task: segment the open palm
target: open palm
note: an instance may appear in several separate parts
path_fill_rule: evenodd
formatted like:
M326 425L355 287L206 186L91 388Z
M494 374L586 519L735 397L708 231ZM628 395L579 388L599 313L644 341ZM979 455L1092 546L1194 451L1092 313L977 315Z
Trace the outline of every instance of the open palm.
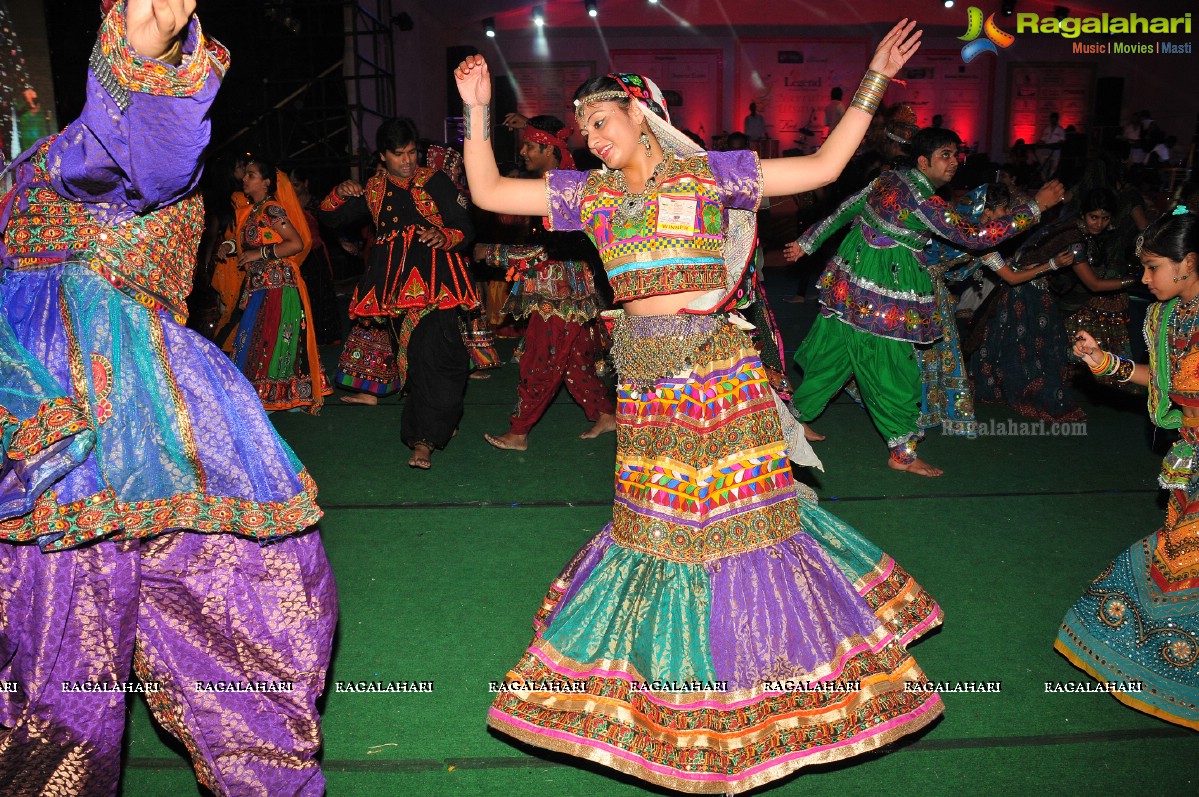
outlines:
M894 77L921 45L920 39L923 31L915 30L916 22L902 19L879 43L868 67L889 77Z

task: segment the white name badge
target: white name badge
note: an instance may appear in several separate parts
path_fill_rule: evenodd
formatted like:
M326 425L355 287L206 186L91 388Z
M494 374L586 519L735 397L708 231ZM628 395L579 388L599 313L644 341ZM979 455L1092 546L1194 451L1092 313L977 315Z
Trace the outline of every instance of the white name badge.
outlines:
M693 237L695 233L695 221L698 199L692 196L682 196L660 195L658 201L657 234L669 236L680 236Z

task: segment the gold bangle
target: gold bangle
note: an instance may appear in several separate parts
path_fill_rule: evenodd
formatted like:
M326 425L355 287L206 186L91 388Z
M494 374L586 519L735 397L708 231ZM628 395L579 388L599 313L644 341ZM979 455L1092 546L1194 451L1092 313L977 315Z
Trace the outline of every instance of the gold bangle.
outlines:
M866 98L856 94L850 103L851 107L856 107L872 115L877 112L880 104L877 100Z
M850 105L872 115L878 111L890 79L874 70L868 70L863 77Z
M161 55L155 59L174 66L179 66L182 62L182 42L180 38L176 37L171 46Z

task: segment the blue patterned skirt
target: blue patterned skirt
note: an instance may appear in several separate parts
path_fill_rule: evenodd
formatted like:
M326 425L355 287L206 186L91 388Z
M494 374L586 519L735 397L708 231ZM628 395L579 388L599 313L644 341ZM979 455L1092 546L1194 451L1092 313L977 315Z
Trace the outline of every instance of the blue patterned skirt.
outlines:
M254 391L219 348L176 322L168 313L144 307L81 264L65 263L38 270L4 272L0 291L0 541L38 543L45 551L71 548L96 540L146 537L172 529L233 533L263 541L302 531L320 518L313 482L267 420Z

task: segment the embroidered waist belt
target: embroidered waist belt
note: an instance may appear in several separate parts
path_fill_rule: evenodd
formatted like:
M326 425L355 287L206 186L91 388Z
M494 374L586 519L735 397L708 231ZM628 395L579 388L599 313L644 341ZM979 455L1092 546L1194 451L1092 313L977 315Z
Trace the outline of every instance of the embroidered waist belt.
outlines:
M727 314L701 315L692 314L633 316L620 312L613 316L611 355L620 380L642 391L650 391L659 380L693 368L699 362L698 353L728 321Z

